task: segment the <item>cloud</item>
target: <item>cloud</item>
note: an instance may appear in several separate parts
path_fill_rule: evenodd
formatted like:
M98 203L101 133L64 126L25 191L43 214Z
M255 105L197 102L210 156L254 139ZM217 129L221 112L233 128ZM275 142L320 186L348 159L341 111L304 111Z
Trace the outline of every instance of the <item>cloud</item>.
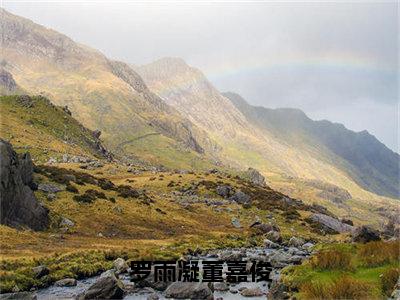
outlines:
M252 103L269 107L283 106L300 108L314 118L343 122L348 128L356 130L367 129L391 148L398 150L397 142L398 128L394 125L397 117L398 89L398 2L373 3L349 2L284 2L180 3L176 2L156 3L100 2L23 3L3 1L6 9L64 33L77 41L101 50L107 56L136 64L144 64L165 56L181 57L204 72L220 90L238 92ZM387 109L394 109L394 113L389 113Z

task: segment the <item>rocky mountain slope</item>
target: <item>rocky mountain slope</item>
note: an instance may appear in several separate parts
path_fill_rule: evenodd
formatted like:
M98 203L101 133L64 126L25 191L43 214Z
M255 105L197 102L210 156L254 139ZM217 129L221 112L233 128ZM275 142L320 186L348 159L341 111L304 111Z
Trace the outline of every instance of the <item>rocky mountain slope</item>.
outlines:
M77 156L106 159L111 159L112 155L103 145L100 139L101 132L89 130L71 116L71 113L67 107L57 107L44 97L40 96L33 97L25 95L16 95L12 96L0 96L0 110L2 114L0 126L0 137L5 140L12 142L17 151L30 151L37 162L47 162L50 158L57 159L61 159L67 157Z
M228 97L232 102L246 117L252 123L274 134L277 138L290 144L294 147L300 147L306 150L314 151L321 159L331 159L331 163L344 171L358 184L365 189L381 195L397 198L400 196L399 177L399 168L400 156L389 149L366 131L356 133L347 129L342 125L325 121L314 121L309 118L300 110L287 108L273 109L251 106L242 98L238 95L233 93L225 93L224 96Z
M107 145L118 153L146 154L146 159L163 164L171 163L161 151L167 149L173 158L184 152L185 162L189 167L192 160L200 160L205 148L211 146L206 136L175 110L149 91L139 76L126 64L109 60L99 52L74 42L70 38L20 17L13 15L2 9L0 19L2 31L1 39L2 49L2 66L28 94L42 94L58 105L63 106L67 105L76 118L92 130L100 130Z

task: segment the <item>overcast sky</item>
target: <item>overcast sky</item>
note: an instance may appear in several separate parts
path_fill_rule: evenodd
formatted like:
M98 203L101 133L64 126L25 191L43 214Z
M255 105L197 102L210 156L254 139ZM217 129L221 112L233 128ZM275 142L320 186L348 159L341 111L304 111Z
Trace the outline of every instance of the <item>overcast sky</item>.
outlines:
M102 51L108 57L136 64L144 64L165 56L180 57L203 71L219 90L238 92L250 103L267 107L293 107L303 109L312 119L326 119L344 124L350 129L357 131L366 129L393 150L399 151L398 106L398 42L398 5L396 1L383 3L341 2L281 2L187 3L171 2L133 3L125 1L93 2L35 2L3 1L3 7L14 13L61 32L80 42Z

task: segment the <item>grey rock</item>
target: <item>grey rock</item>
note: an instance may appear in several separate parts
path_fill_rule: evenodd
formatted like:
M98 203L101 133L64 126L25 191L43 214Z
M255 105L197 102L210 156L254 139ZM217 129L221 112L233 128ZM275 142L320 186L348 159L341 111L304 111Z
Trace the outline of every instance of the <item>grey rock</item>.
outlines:
M229 292L233 294L237 294L238 292L238 290L233 288L230 288Z
M50 183L41 183L40 185L39 183L38 189L45 192L50 193L57 193L65 190L67 188L63 185L56 184Z
M377 241L381 240L380 235L378 231L368 226L360 226L355 229L352 234L352 240L353 242L366 243L372 241Z
M123 283L113 274L111 273L107 276L101 276L95 283L90 286L83 296L83 299L122 299L124 294L124 289Z
M117 272L119 273L123 273L127 271L129 267L125 260L122 258L116 258L118 259L114 260L113 265Z
M240 228L242 227L239 219L235 218L232 218L231 222L234 227L236 228Z
M234 201L240 204L242 204L249 203L251 199L250 196L239 190L237 191L236 191L234 195L229 198L229 200Z
M247 288L243 289L240 293L243 297L258 297L263 296L263 292L262 291L259 287L254 287L256 288Z
M267 299L271 300L275 300L288 299L290 298L289 292L289 288L283 283L279 281L277 282L275 281L274 283L273 281L267 295Z
M254 184L259 186L264 187L266 186L265 178L261 174L259 171L253 168L248 168L246 174L249 178L249 181Z
M213 293L212 291L206 283L190 282L174 282L169 286L165 292L165 298L186 299L208 299L212 297Z
M34 272L34 277L38 279L49 274L49 269L45 266L38 266L33 268L32 267L33 274Z
M66 279L62 279L55 282L55 285L58 286L62 287L66 286L67 287L76 286L77 284L77 280L73 278L64 278Z
M16 227L26 226L34 230L43 230L47 228L49 224L48 209L38 202L32 190L35 185L33 181L33 165L29 154L18 156L12 147L10 143L0 139L0 201L1 205L0 212L0 219L1 223L9 226Z
M280 247L280 245L276 243L271 241L268 239L264 239L264 246L267 248L276 249Z
M336 233L351 232L353 228L353 227L347 224L345 224L339 221L339 220L327 215L316 213L317 214L313 214L308 218L312 221L319 224L326 231L332 233Z
M61 226L59 227L71 227L75 226L75 223L69 219L64 217L62 217L62 218L59 225Z
M48 193L46 198L50 201L52 201L56 199L56 194L52 193Z
M292 237L291 239L290 237L289 243L288 241L289 246L300 247L304 244L305 244L305 241L301 238L296 237Z
M233 190L230 186L226 185L220 185L222 186L217 186L216 191L217 194L225 198L228 198L233 195Z
M266 234L266 238L273 242L278 243L280 243L282 240L282 238L279 232L272 230L274 231L270 231Z
M227 283L223 282L217 282L215 283L214 284L214 291L228 291L229 289L229 285L228 287Z
M305 243L303 246L302 244L302 249L306 250L307 251L311 251L311 250L314 246L314 244L310 242Z

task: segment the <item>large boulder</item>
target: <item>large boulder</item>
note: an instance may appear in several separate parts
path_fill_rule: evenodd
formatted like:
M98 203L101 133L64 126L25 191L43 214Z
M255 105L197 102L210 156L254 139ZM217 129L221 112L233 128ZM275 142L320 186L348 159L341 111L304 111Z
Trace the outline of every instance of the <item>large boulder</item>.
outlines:
M114 260L113 265L117 272L118 273L123 273L127 271L129 267L126 261L122 258L116 258L118 259Z
M244 204L249 203L251 199L250 196L243 192L239 190L238 189L229 199L229 200L234 201L240 204Z
M381 239L378 231L368 226L360 226L355 229L352 233L352 240L353 242L366 243L372 241L378 241Z
M231 186L227 185L220 185L216 187L216 193L220 196L225 197L223 198L228 198L232 195L234 191Z
M333 234L337 233L350 232L352 231L354 227L347 224L343 223L339 220L330 216L323 214L316 213L311 215L308 219L308 220L316 224L322 229L328 233L332 233Z
M165 292L165 298L186 299L212 299L213 292L209 287L207 283L191 282L174 282L169 286Z
M246 174L249 179L249 181L255 185L262 186L260 187L265 187L266 185L265 179L258 170L257 170L253 168L248 168Z
M0 223L14 227L28 227L34 230L43 230L47 228L49 224L48 209L38 202L32 190L35 186L33 179L33 165L29 153L19 156L13 149L11 144L5 141L0 139L0 196L1 208Z
M36 300L37 298L35 294L28 292L16 292L14 293L10 293L0 294L0 300L22 300Z
M82 299L122 299L124 295L123 284L115 275L115 274L111 272L106 276L101 276L95 283L91 285L88 289L83 295Z

